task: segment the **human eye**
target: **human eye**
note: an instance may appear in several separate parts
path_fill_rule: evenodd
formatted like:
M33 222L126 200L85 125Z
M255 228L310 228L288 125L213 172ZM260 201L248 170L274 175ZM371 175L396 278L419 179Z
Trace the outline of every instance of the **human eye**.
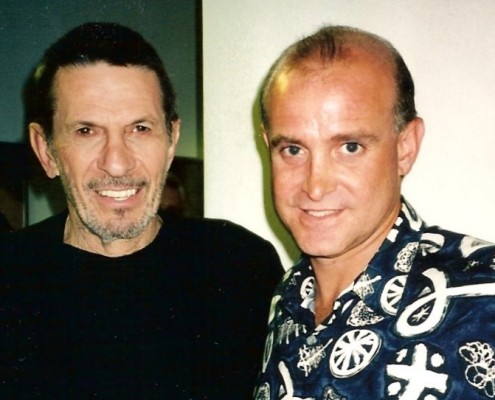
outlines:
M345 142L342 147L342 151L346 154L356 154L363 150L363 146L362 145L355 141L347 141L349 142Z
M151 131L151 127L148 126L144 124L137 124L133 127L132 131L136 133L145 133Z
M289 137L282 135L275 135L271 137L269 142L270 146L270 151L272 155L272 160L279 160L282 162L287 163L291 165L303 163L307 157L308 153L307 148L296 138Z
M300 155L302 152L302 151L301 147L291 144L293 145L289 145L282 147L282 153L287 156L292 156L292 157Z
M75 130L76 134L82 136L89 136L95 133L94 129L92 127L88 126L80 126L82 127L77 127Z

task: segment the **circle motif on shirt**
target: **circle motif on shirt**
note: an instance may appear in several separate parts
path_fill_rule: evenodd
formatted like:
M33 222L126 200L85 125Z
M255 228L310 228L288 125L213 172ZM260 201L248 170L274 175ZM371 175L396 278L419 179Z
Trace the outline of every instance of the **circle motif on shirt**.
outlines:
M391 315L396 315L398 310L398 305L402 297L405 285L407 279L407 275L401 275L393 278L388 281L385 285L380 298L381 305L384 311Z
M314 293L314 277L308 277L302 282L300 290L300 294L302 299L306 299L306 298Z
M331 373L336 377L343 378L353 376L367 367L378 352L381 346L381 338L375 333L369 330L363 329L358 329L347 332L338 339L333 348L330 356L329 365Z

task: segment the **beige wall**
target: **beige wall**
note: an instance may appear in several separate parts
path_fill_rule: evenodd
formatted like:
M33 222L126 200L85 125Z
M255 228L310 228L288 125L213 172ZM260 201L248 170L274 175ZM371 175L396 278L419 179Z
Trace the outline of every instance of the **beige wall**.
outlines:
M279 234L282 229L275 221L266 182L263 178L260 156L261 142L255 138L258 132L255 102L260 83L269 66L287 45L327 23L352 25L379 34L390 40L400 50L411 70L417 86L417 108L426 121L427 132L420 157L411 175L406 179L404 193L427 222L495 241L495 24L495 0L439 0L433 1L377 0L251 0L244 2L225 0L203 0L203 29L205 208L207 216L225 218L238 222L275 243L287 267L296 252L287 237Z

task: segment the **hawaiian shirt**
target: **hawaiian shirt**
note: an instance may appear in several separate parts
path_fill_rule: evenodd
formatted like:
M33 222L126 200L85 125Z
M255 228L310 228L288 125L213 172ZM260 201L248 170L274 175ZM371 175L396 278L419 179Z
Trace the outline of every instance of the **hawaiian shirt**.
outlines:
M315 277L308 258L304 255L297 264L285 274L273 297L262 368L255 392L255 400L315 400L394 399L401 400L478 399L495 398L495 246L472 237L426 226L407 202L403 199L401 212L393 228L367 267L335 302L333 311L320 325L315 326L314 313Z

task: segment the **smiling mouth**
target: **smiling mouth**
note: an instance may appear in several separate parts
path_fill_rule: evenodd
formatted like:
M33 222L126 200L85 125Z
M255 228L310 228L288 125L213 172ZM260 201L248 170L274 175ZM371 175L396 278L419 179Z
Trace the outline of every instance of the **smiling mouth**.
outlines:
M126 200L137 193L137 189L127 189L125 190L103 190L98 192L100 196L107 197L111 198L117 201L124 201Z
M331 209L333 210L304 210L305 213L311 216L320 218L332 215L337 213L341 210L335 210Z

